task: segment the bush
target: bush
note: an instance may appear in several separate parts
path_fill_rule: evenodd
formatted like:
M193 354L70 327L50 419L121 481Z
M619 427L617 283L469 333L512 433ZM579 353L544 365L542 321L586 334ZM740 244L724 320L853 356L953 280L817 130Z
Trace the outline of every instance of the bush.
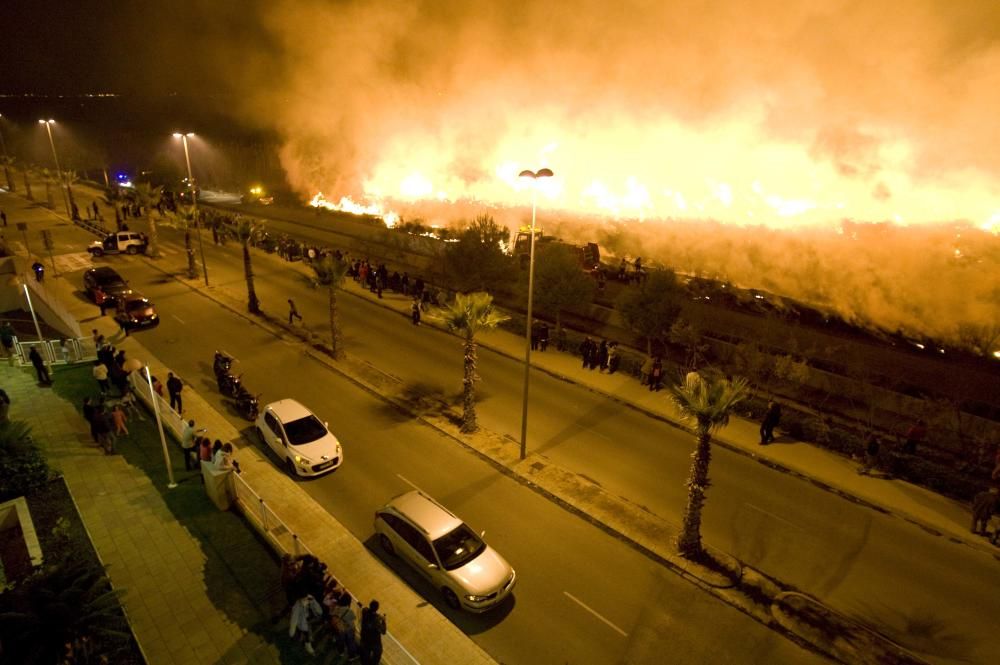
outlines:
M24 422L11 421L0 424L0 502L26 494L46 483L50 477L50 469L44 457L32 441L29 428Z

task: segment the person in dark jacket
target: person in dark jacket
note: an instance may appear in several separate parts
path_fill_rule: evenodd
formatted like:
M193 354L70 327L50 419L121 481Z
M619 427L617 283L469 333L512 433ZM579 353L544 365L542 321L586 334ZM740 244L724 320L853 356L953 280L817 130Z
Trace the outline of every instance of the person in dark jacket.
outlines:
M183 413L181 392L183 388L183 382L171 372L168 372L168 379L166 385L169 395L170 407L179 413Z
M781 415L781 405L774 401L770 401L760 426L760 445L766 445L774 440L773 430L778 425Z
M46 366L42 357L39 353L37 347L33 347L29 353L29 358L37 374L39 382L45 385L49 385L52 383L48 368Z
M384 615L378 614L379 604L377 600L372 600L367 608L362 609L360 643L360 653L362 665L378 665L381 659L382 649L381 636L386 633L386 621Z
M607 340L602 340L597 351L597 363L602 373L608 369L608 364L609 356Z
M972 505L972 523L971 530L973 534L977 534L988 535L987 526L997 509L1000 490L996 486L981 492L974 497Z

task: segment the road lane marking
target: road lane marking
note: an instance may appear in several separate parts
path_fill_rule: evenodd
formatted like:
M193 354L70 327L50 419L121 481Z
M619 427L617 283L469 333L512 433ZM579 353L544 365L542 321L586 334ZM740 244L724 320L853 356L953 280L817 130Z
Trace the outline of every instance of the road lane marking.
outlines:
M407 484L414 488L414 489L422 492L421 488L416 485L406 478L400 474L396 474L398 478L399 478Z
M610 621L568 592L564 590L563 594L576 603L624 637L628 638L628 634Z
M753 504L745 503L745 505L761 513L773 518L803 532L807 532L807 529L791 522L790 521L754 505Z
M176 314L172 314L170 315L183 325L186 325L184 321L180 318L175 315Z

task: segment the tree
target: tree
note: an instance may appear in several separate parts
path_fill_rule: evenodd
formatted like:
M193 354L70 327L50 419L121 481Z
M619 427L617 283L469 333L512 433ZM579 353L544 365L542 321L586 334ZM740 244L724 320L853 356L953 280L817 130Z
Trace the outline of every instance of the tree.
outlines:
M706 499L706 492L709 486L709 467L711 459L711 437L714 432L728 424L730 415L736 406L749 395L748 383L742 378L705 380L698 373L692 372L686 376L683 384L669 388L671 398L681 414L683 420L693 426L697 441L687 481L688 495L681 529L677 542L678 552L687 559L697 558L703 554L700 531L701 515Z
M29 177L29 173L33 175L34 169L29 166L25 166L22 171L22 175L26 194L26 198L31 201L34 201L33 193L32 192Z
M494 291L499 287L513 282L515 275L515 261L503 251L505 245L509 240L510 230L497 223L489 215L481 215L457 234L457 242L448 243L445 252L445 270L457 290L462 292L481 291Z
M167 219L167 225L176 228L182 229L184 232L185 251L187 256L187 275L189 279L195 279L198 275L198 271L191 236L191 229L196 225L195 210L193 206L187 205L179 205L175 213L168 214Z
M442 318L449 329L461 333L464 338L463 416L460 430L466 433L475 432L478 428L475 410L475 383L477 379L477 347L476 336L479 331L494 329L508 318L494 308L492 296L482 291L469 294L458 293L453 301L440 310Z
M74 196L73 197L72 185L79 181L79 177L76 171L72 170L67 170L62 173L65 180L66 191L70 205L71 210L76 206Z
M149 248L147 254L154 258L159 258L158 238L157 227L153 215L153 209L157 207L161 200L164 187L160 186L155 187L147 183L136 183L132 191L138 205L144 210L149 227Z
M54 209L54 200L52 192L52 185L54 178L52 172L46 168L40 169L40 174L43 180L45 186L46 206L51 209Z
M236 235L242 245L244 269L248 295L248 311L255 314L260 314L260 305L254 287L254 276L252 266L250 250L250 246L257 232L263 230L263 226L259 227L253 222L245 219L239 219L236 225Z
M583 271L577 251L571 247L559 244L550 244L535 248L537 253L535 271L534 302L539 310L555 318L557 337L562 327L561 315L564 311L591 303L595 289L595 280Z
M618 299L617 307L627 326L633 331L645 338L647 345L647 354L652 355L654 341L662 342L681 311L677 301L681 290L674 273L668 270L657 270L651 272L641 285L624 289Z
M695 370L705 362L705 354L710 348L708 344L704 343L701 333L692 323L678 319L670 328L668 338L671 343L683 347L685 351L685 365L688 370Z
M347 273L349 266L345 260L328 253L319 260L313 263L313 268L319 283L327 287L329 307L329 318L332 354L335 359L341 359L344 354L338 312L337 291L342 284Z

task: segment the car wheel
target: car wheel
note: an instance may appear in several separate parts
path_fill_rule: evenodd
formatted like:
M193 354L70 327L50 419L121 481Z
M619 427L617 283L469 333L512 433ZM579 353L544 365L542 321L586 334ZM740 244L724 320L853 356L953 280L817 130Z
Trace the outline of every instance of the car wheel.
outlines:
M255 427L256 433L262 444L266 448L268 447L268 443L265 437L263 432L260 427Z
M294 464L290 458L286 458L286 469L289 474L294 478L299 477L297 472Z
M394 548L389 538L384 533L379 535L379 540L381 548L390 556L394 556L395 552Z
M126 250L127 254L132 255L138 254L137 253L138 249L134 246L128 246Z
M99 257L103 255L103 251L98 249L93 249L89 252L95 257Z
M457 596L451 589L447 587L442 587L442 594L447 605L453 609L460 609L461 605Z

